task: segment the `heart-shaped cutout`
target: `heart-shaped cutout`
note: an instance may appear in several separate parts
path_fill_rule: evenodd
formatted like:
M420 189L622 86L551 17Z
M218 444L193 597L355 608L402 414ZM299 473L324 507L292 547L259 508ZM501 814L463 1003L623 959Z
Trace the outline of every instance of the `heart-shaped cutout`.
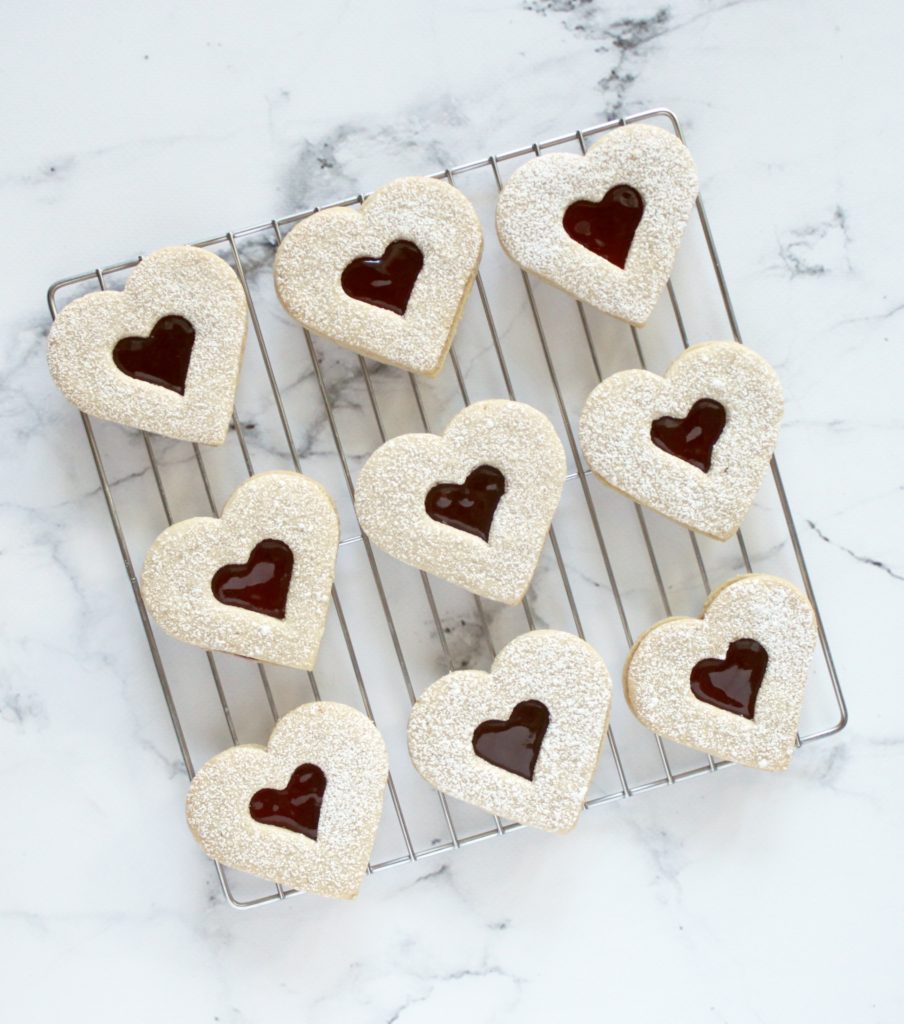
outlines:
M249 805L249 812L252 818L259 823L287 829L304 835L313 840L317 839L321 807L327 783L326 776L319 766L305 762L293 772L286 787L279 789L267 788L258 790L252 795Z
M691 672L690 683L691 691L697 699L750 720L754 718L757 697L768 663L768 653L758 641L748 638L742 638L729 644L725 658L705 658L694 666Z
M638 720L659 735L723 759L766 770L785 770L791 759L809 667L818 636L815 617L808 601L791 583L773 576L753 574L735 578L715 590L707 599L702 619L670 618L653 626L637 640L628 657L624 672L626 698Z
M286 604L294 565L294 558L291 548L282 541L267 538L256 544L247 562L229 564L218 569L211 580L211 588L217 600L223 604L242 608L284 620Z
M576 825L601 752L611 706L611 683L603 660L591 646L572 634L541 629L515 638L498 653L489 673L471 670L451 672L426 689L412 709L408 729L408 744L413 763L422 776L438 790L498 815L549 832L566 832Z
M442 367L474 279L482 248L482 231L476 211L467 198L453 186L432 178L409 177L395 180L372 193L358 209L335 207L319 211L300 221L282 241L273 264L277 292L286 310L307 328L365 356L428 376L435 376Z
M247 306L242 285L229 265L211 252L190 246L161 248L142 261L129 276L123 291L96 291L70 302L58 315L48 336L48 363L57 386L78 408L89 415L177 439L213 445L222 444L229 429L247 329Z
M208 855L222 864L304 892L345 899L355 897L365 873L382 812L383 794L388 774L388 757L382 738L370 719L349 706L328 702L319 702L297 708L278 720L266 748L255 745L235 746L210 759L193 778L186 800L186 818L195 838Z
M653 421L650 433L651 440L657 447L671 455L681 459L704 472L709 472L712 460L712 450L721 436L727 418L725 407L719 402L709 398L702 398L695 402L685 417L661 417Z
M580 443L591 469L605 482L634 500L694 530L722 540L735 534L753 501L772 456L783 411L782 388L775 373L761 356L735 342L709 342L691 346L672 364L663 378L646 370L627 370L608 377L590 393L580 418Z
M130 377L163 387L183 395L195 336L194 327L182 316L165 316L157 322L147 337L136 336L120 339L113 348L113 359L118 369Z
M341 277L342 288L351 298L368 303L401 316L405 314L412 291L423 266L423 255L417 245L404 239L389 243L381 257L360 257L352 261L344 270Z
M323 487L299 473L272 472L255 475L238 488L227 501L220 519L200 517L179 522L165 530L148 550L140 585L148 609L163 629L179 639L208 649L224 651L261 661L307 669L314 667L329 605L339 534L339 522L333 502Z
M472 739L472 745L476 755L491 764L529 780L533 779L536 764L549 723L549 710L541 701L529 700L517 704L506 720L491 719L480 723L475 730Z
M637 190L627 185L616 185L598 202L580 200L567 207L563 220L563 225L567 234L590 251L620 268L624 268L637 227L643 215L644 202Z
M648 125L630 125L611 129L583 155L556 153L537 157L517 169L501 191L496 214L497 233L506 252L515 262L577 298L615 317L639 326L647 321L667 281L698 189L696 170L689 151L673 133Z
M410 434L392 438L375 451L362 468L356 487L355 508L363 530L375 544L394 557L493 600L515 605L523 598L535 570L567 473L564 450L549 420L531 406L503 400L490 400L469 406L453 418L442 435ZM482 514L471 524L459 518L459 526L442 521L441 514L450 511L459 517L463 509L439 508L438 484L443 488L466 486L472 472L490 467L501 476L504 489L487 523L486 513L497 494L490 495ZM486 525L486 540L481 534Z
M471 471L463 484L445 483L434 485L426 495L425 508L429 517L433 520L473 534L488 542L496 509L505 492L505 478L499 470L492 466L482 465Z

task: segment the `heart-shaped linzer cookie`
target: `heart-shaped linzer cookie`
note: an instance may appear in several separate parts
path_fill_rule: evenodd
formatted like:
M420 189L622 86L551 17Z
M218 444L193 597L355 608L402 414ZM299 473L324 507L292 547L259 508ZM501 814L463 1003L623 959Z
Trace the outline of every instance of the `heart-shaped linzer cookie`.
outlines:
M551 832L566 832L575 826L600 755L608 723L611 701L611 683L604 662L592 647L574 635L549 629L520 635L499 652L489 673L470 670L449 673L427 689L412 709L408 729L409 750L415 767L430 784L443 792L505 818Z
M165 631L185 642L262 661L305 669L313 669L327 616L339 536L338 518L331 498L322 486L297 472L269 472L256 475L239 487L227 501L220 519L200 517L177 523L161 533L147 553L140 588L151 614Z
M382 811L383 793L388 774L388 758L384 742L373 723L356 709L338 703L318 702L298 707L277 721L266 747L245 744L225 750L206 763L193 779L186 800L186 818L195 837L207 855L226 866L245 871L287 887L336 898L354 898L365 873Z
M499 198L496 217L497 232L504 249L515 262L577 298L613 316L639 326L647 321L669 276L699 186L691 154L674 134L650 125L632 125L611 129L583 155L556 153L538 157L521 166L505 185Z
M771 459L783 411L783 395L777 375L761 356L735 342L706 342L691 347L675 360L663 377L644 370L627 370L608 377L590 393L580 419L580 443L590 467L606 483L640 503L696 531L724 540L736 533L752 503Z
M435 376L442 367L475 276L482 249L482 231L477 214L469 200L453 186L432 178L409 177L395 180L375 191L359 208L333 207L305 217L282 241L273 264L277 293L288 312L311 330L365 356L428 376Z
M810 603L791 583L773 576L753 574L731 579L708 596L702 619L669 618L651 627L636 642L625 665L624 683L627 700L638 720L659 735L723 759L766 770L783 770L790 764L810 662L817 640L817 627Z
M471 405L453 418L442 435L408 434L391 439L376 450L363 467L356 486L355 507L363 530L377 546L401 561L434 574L482 596L508 604L518 604L528 588L563 487L566 471L564 449L547 417L526 404L501 400L490 400Z
M48 363L57 386L79 409L90 415L177 439L213 445L223 444L230 424L247 329L247 308L244 291L231 266L211 252L190 246L161 248L144 259L129 276L123 291L97 291L70 302L58 315L48 336Z

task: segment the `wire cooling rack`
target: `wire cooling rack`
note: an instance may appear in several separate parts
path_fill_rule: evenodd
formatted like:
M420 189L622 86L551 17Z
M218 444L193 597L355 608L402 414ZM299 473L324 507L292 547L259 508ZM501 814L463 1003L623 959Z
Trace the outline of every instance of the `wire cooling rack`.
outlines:
M419 693L450 668L487 668L498 648L528 627L562 628L586 637L602 654L616 678L635 636L666 614L698 614L711 588L739 572L766 571L798 581L816 609L822 653L811 669L799 740L801 746L840 731L847 722L845 703L776 461L737 537L723 543L696 536L605 488L589 472L576 440L575 424L586 396L604 375L637 365L662 373L681 348L701 340L741 338L702 201L698 201L670 282L649 323L639 330L614 321L525 274L502 254L492 228L496 197L506 178L521 163L547 150L584 152L588 140L627 122L656 121L682 137L674 113L659 108L437 173L469 195L484 223L487 249L444 372L430 382L359 357L305 331L284 313L275 297L271 269L273 252L286 231L315 209L197 243L230 261L246 291L256 344L247 348L230 437L222 448L200 448L81 417L188 777L199 764L231 742L264 742L276 718L305 700L334 699L357 705L376 721L390 749L391 777L370 871L378 871L511 832L520 827L436 793L416 774L406 755L407 712ZM390 436L409 431L439 431L458 409L477 399L503 396L529 402L549 414L565 446L570 466L563 497L530 592L520 606L506 609L383 556L359 531L352 504L356 472L369 453ZM328 486L339 507L342 531L332 605L316 672L302 673L184 646L158 631L143 604L135 571L153 538L167 525L191 515L218 514L230 492L250 473L275 468L302 470ZM588 809L719 770L724 763L662 740L640 727L616 694L608 743L587 799ZM48 292L51 313L85 291L118 287L137 259L58 281ZM251 907L286 898L294 893L216 865L223 892L233 907ZM354 206L365 198L360 194L330 205Z

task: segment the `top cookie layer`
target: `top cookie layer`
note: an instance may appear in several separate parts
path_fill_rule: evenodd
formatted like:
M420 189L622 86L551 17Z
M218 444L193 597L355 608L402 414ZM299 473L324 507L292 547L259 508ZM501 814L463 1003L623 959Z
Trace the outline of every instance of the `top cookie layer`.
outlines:
M697 173L689 151L674 134L654 126L634 125L610 130L582 156L556 153L542 156L518 168L502 191L497 208L496 223L500 242L513 260L579 299L622 320L640 326L647 321L668 278L690 212L698 192ZM644 203L643 216L637 226L624 269L595 254L570 237L563 226L564 213L576 200L598 202L616 185L630 185L640 193Z
M60 389L83 413L173 438L213 445L222 444L228 431L247 330L247 307L243 289L232 268L215 254L190 246L162 248L144 259L129 276L123 291L93 292L69 303L56 318L48 337L48 360L51 374ZM195 332L183 394L127 375L112 360L117 342L130 336L148 337L159 320L174 315L188 320Z
M409 177L395 180L372 193L358 210L340 207L323 210L302 220L282 241L273 266L277 292L287 311L309 329L361 354L430 377L441 369L474 277L482 249L482 232L476 212L466 197L454 187L433 178ZM352 298L342 289L342 272L354 259L381 256L391 241L408 240L419 248L424 260L403 315Z

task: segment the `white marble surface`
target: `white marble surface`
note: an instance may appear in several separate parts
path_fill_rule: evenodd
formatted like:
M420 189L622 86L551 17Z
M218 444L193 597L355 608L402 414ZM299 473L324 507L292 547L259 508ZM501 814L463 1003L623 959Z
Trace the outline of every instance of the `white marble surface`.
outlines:
M258 5L41 5L8 18L0 45L4 82L1 190L7 242L3 249L2 448L3 626L0 739L5 818L0 836L0 952L3 1016L8 1020L404 1022L609 1019L698 1021L899 1021L904 1013L901 973L902 741L899 637L902 606L901 344L900 171L904 150L898 113L901 13L886 2L593 3L559 0L299 4ZM44 360L45 287L53 279L175 242L196 240L330 198L660 104L682 114L745 337L779 368L789 404L779 454L852 713L842 735L803 749L784 778L735 770L597 809L565 840L521 833L372 877L353 905L302 898L241 914L225 906L213 873L186 833L180 812L186 780L77 415L50 385Z

